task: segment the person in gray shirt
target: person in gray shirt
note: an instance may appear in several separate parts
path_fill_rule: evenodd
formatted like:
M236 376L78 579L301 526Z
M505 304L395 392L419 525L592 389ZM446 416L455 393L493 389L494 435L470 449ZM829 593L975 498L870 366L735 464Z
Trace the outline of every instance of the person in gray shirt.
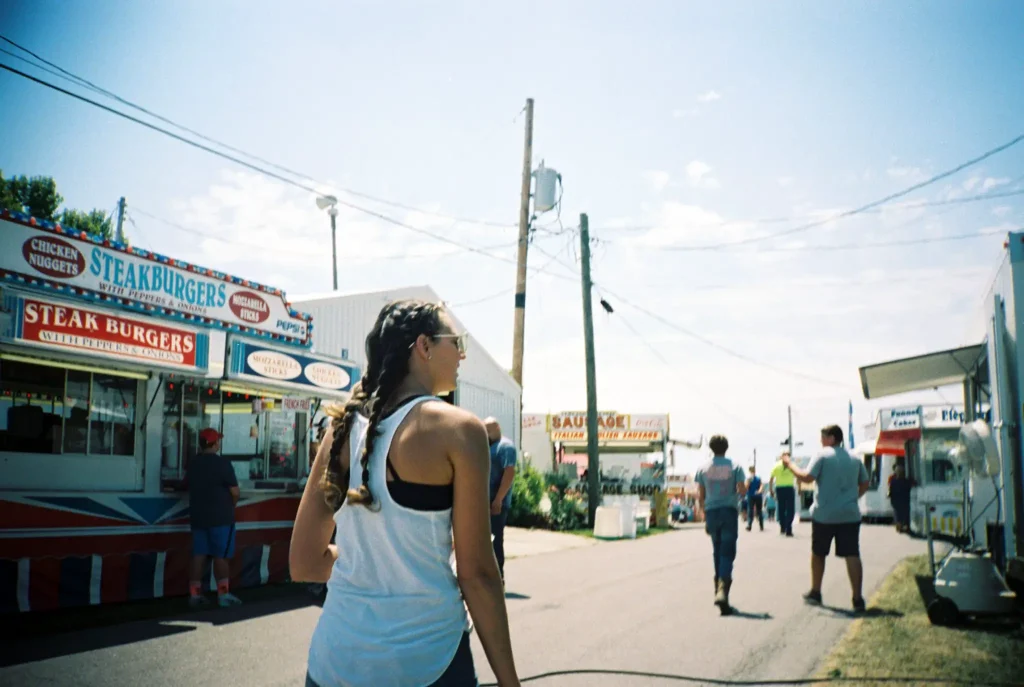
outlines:
M710 438L709 446L714 455L711 461L696 472L695 480L699 486L699 498L705 518L705 528L712 540L715 576L715 602L723 616L731 613L729 598L738 535L739 497L747 488L743 469L725 455L729 445L725 436L715 435Z
M843 446L843 430L834 424L821 430L821 443L824 450L811 462L806 471L794 465L789 457L784 455L783 461L800 483L815 482L817 488L811 512L812 524L811 589L803 595L806 602L816 605L822 604L821 589L826 560L835 539L835 555L845 559L853 597L853 609L859 613L866 609L862 593L863 572L859 549L859 535L861 519L859 499L869 488L869 476L863 462L851 456Z

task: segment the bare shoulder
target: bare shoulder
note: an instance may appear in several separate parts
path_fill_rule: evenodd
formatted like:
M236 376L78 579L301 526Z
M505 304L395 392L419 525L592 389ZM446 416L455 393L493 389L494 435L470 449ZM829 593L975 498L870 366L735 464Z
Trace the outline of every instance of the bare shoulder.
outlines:
M420 410L421 418L432 432L437 432L443 436L445 443L462 447L471 446L475 444L487 445L486 431L483 422L474 414L464 409L445 402L428 402L423 404Z

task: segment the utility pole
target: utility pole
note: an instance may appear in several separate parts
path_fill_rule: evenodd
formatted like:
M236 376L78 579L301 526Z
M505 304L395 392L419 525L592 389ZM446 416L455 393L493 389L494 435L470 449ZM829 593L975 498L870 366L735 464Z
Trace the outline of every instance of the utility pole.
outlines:
M757 450L755 447L753 450L753 466L755 470L755 475L756 473L757 459Z
M125 209L126 205L125 198L121 197L118 202L118 215L115 233L115 241L122 244L124 243L123 224Z
M589 526L594 528L596 512L600 498L600 465L598 449L597 397L596 388L596 366L593 333L593 325L591 293L592 289L590 266L589 223L587 214L580 214L582 292L586 365L587 407L588 496Z
M789 454L791 459L795 459L793 452L793 442L792 419L792 413L791 406L787 406L788 418L788 448Z
M331 223L332 247L333 284L333 290L337 292L338 286L338 271L337 258L336 235L336 218L338 214L337 207L332 205L329 210L329 214Z
M526 115L523 164L522 172L517 265L514 313L514 330L512 376L521 388L523 381L523 363L525 324L526 285L527 273L527 253L529 240L530 218L530 194L532 167L532 145L534 101L529 97L526 102Z

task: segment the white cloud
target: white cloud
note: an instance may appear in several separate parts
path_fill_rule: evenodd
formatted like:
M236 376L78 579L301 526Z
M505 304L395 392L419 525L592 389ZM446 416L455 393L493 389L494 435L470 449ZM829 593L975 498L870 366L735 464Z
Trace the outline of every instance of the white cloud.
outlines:
M980 190L982 194L994 188L1010 183L1010 178L998 178L986 177L982 183Z
M644 177L650 184L656 192L661 192L667 187L670 181L670 175L667 171L657 170L652 170L644 173Z
M651 247L662 247L680 244L701 244L723 242L731 242L747 237L755 225L749 222L729 221L717 213L698 206L667 200L658 211L652 228L635 241L635 245Z
M720 181L711 175L712 168L705 162L698 160L693 160L686 166L686 170L687 179L690 185L697 188L716 189L720 187Z
M714 90L710 90L706 92L701 94L696 97L697 102L705 104L720 100L722 97L720 93Z
M784 188L792 185L795 181L793 177L789 176L783 176L777 178L777 182L779 186Z
M1002 205L1001 206L993 207L991 211L994 216L999 217L1005 217L1014 209L1010 206Z
M697 115L699 111L697 108L679 108L673 110L672 113L673 118L679 119L680 118L692 117Z
M927 177L921 167L894 165L889 166L886 171L890 179L912 184L925 180Z

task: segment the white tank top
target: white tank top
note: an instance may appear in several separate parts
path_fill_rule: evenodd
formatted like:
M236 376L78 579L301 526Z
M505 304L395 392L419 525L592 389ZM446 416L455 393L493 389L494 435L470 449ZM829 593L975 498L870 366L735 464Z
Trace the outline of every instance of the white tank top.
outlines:
M443 511L416 511L397 504L389 494L386 477L386 459L397 427L414 407L423 401L442 401L435 397L419 397L407 403L378 424L380 432L369 460L369 487L381 509L373 511L361 505L344 504L334 516L337 527L336 539L339 555L328 582L328 593L310 645L308 664L309 676L321 687L413 687L431 685L446 671L468 626L466 612L451 564L452 548L451 508ZM363 483L360 462L369 420L357 414L350 435L350 488L357 488Z

